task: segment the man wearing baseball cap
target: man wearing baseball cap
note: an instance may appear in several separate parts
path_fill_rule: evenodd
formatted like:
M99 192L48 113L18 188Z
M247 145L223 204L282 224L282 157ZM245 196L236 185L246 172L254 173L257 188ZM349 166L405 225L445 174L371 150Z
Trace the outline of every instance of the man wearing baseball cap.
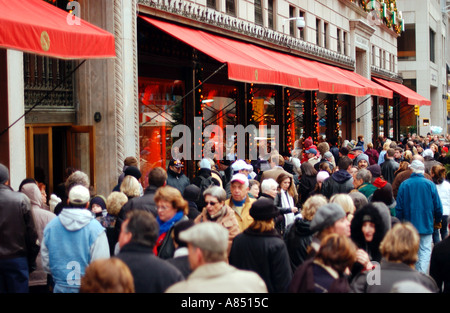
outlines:
M424 177L425 169L424 163L419 160L413 160L409 166L412 171L411 176L400 185L396 199L397 203L395 210L397 218L401 221L406 221L412 223L417 230L420 236L420 246L418 254L418 260L415 267L419 272L427 273L431 257L432 241L432 235L434 231L434 222L438 223L442 220L443 207L435 183L429 180Z
M177 189L183 194L185 189L190 183L190 181L188 177L184 174L182 170L184 166L181 161L176 159L171 159L168 165L167 172L167 185L171 186Z
M234 210L236 218L238 222L241 232L247 228L253 221L253 219L250 214L250 210L252 203L256 200L248 197L249 187L249 182L247 176L241 173L233 174L230 184L231 197L225 201L225 205L229 206Z
M214 222L204 222L195 225L184 231L179 234L179 238L188 243L188 256L190 265L193 271L185 281L178 282L167 289L165 293L267 293L267 286L259 275L251 271L240 270L228 264L228 258L227 254L228 244L228 232L226 228Z
M81 281L80 281L85 272L85 268L93 261L97 259L110 257L109 246L105 231L101 224L92 216L91 212L87 209L89 205L90 193L88 189L81 185L76 185L70 189L69 196L69 204L58 216L48 223L44 230L43 240L41 248L41 257L44 270L51 275L55 284L54 289L54 293L78 293Z

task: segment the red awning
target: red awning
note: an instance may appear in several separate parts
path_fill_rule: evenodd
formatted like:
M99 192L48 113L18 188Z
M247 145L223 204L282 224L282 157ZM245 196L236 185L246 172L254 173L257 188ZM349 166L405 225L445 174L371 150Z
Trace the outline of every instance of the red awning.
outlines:
M360 97L369 94L393 98L391 91L355 73L332 66L283 53L274 51L251 44L230 39L198 30L176 25L146 17L139 16L144 20L172 36L217 60L228 65L228 77L232 80L262 84L278 85L307 90L317 90L321 92L333 94L346 94Z
M110 33L81 19L79 25L69 23L67 18L69 13L41 0L0 0L0 48L13 49L36 54L66 59L80 59L103 58L115 57L115 49L114 36Z
M289 64L277 59L278 55L267 53L270 51L250 44L215 35L199 30L189 28L149 18L144 16L139 16L145 21L183 42L208 55L221 63L227 63L229 79L238 81L262 84L271 84L291 87L301 89L316 90L318 85L317 79L312 75L300 70L296 69Z
M413 105L431 105L431 101L420 95L414 91L403 85L398 83L381 79L377 78L374 77L373 79L380 84L388 88L397 93L401 96L407 98L408 104Z

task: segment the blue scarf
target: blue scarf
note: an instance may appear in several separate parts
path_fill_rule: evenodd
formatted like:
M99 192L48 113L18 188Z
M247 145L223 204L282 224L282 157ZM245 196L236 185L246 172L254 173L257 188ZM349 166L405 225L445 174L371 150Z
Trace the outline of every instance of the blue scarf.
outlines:
M245 199L241 201L237 201L233 199L231 199L234 205L238 207L243 206L246 200L246 198L243 198Z
M165 222L161 221L158 215L157 218L156 218L159 225L159 235L160 235L167 232L173 225L181 219L184 215L183 211L179 211L169 220Z

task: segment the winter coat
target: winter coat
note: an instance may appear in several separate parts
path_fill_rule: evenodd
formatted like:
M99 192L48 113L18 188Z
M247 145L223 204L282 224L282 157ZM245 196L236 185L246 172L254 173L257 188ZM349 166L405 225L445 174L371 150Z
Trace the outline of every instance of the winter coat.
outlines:
M368 200L372 195L375 190L377 190L377 187L370 183L364 183L356 189L360 192L365 195Z
M288 292L293 293L348 293L350 289L347 277L316 262L312 258L307 260L298 267L289 286Z
M179 173L175 172L168 168L167 173L167 185L171 186L179 190L182 195L183 195L185 187L190 184L190 180L189 179L183 172Z
M335 172L329 177L323 181L322 186L321 193L329 199L335 194L342 193L348 193L354 189L353 181L353 177L345 170L340 170Z
M154 196L158 187L150 185L144 190L144 195L140 197L135 197L126 202L123 206L119 212L115 226L116 231L120 233L122 223L126 218L127 213L133 210L137 209L146 211L152 213L156 217L157 215L156 204L154 200Z
M195 269L195 270L187 279L172 286L167 289L166 293L221 293L225 294L234 293L267 293L267 289L263 280L254 272L239 270L225 262L217 262L204 264Z
M429 272L431 277L435 280L440 291L446 293L450 293L450 268L449 264L450 256L450 237L448 237L441 241L434 246L432 252L430 262L430 268Z
M351 285L351 292L358 293L391 293L395 284L406 280L409 281L414 282L428 289L434 293L438 292L438 288L435 281L428 275L418 271L403 263L388 262L383 259L380 265L380 268L373 270L378 272L372 273L372 271L367 272L362 272L353 279ZM378 274L379 283L374 283L373 280ZM371 274L371 278L367 277Z
M131 242L122 247L117 257L123 261L129 268L132 274L134 281L136 293L162 293L171 285L184 279L184 278L180 271L173 265L155 256L152 251L151 247L139 243Z
M289 256L284 242L275 229L267 232L258 232L252 229L246 229L244 232L236 236L233 242L229 256L229 264L240 269L253 271L260 275L265 282L270 293L281 292L286 292L292 277L292 272L289 261Z
M310 228L311 221L303 219L296 219L294 223L289 227L284 237L284 240L286 245L290 260L291 267L293 272L307 259L308 252L308 248L312 241L312 237L313 233Z
M213 221L225 227L229 231L228 248L227 253L231 252L230 251L233 240L237 234L238 235L241 232L233 209L226 205L224 205L222 214L214 220L211 219L205 207L202 212L194 221L196 224L207 221Z
M428 157L424 157L424 162L423 162L425 166L425 173L430 174L431 168L436 165L441 165L443 164L435 159L435 158L427 156Z
M299 207L301 207L311 194L311 192L315 189L317 182L316 176L312 176L302 175L300 179L298 191L298 193L300 196L299 203Z
M57 216L48 210L43 208L43 203L41 193L38 186L33 183L29 183L22 186L22 191L30 200L32 207L32 211L35 222L36 229L38 236L39 242L42 242L44 229L51 220ZM29 286L43 286L47 285L47 274L44 270L42 264L41 257L41 253L38 253L36 260L36 270L31 273L29 277Z
M393 183L395 176L395 171L398 170L399 166L399 163L396 162L392 159L385 158L387 159L380 165L381 169L381 173L384 179L391 184Z
M381 262L381 253L379 249L379 245L387 232L390 228L391 225L387 223L387 221L383 219L378 207L377 207L372 204L368 204L360 209L355 211L354 216L351 222L351 238L356 245L361 249L365 250L368 254L371 261ZM371 220L370 220L375 226L375 231L372 242L366 242L362 231L362 227L364 223L364 219L369 216Z
M29 198L23 193L14 191L8 186L0 184L0 226L0 258L3 259L9 259L23 257L27 257L29 266L36 267L36 258L39 252L38 235L32 213L31 204Z
M250 215L250 210L251 206L256 199L252 199L248 195L245 200L244 205L240 214L235 210L233 208L233 202L231 198L226 200L225 204L233 209L237 221L241 232L245 230L249 225L253 223L254 219Z
M408 221L413 224L421 235L433 234L434 229L434 220L440 221L442 217L442 204L435 184L431 181L425 178L423 174L412 173L410 178L404 181L400 186L397 197L396 216L400 221Z
M91 212L86 209L78 208L64 208L60 214L49 222L45 228L43 238L41 249L42 264L45 271L52 275L55 285L54 292L78 292L80 285L80 278L84 275L86 267L92 262L97 259L106 258L110 258L110 252L105 230L97 220L93 217ZM80 270L79 275L73 275L73 270L72 265Z
M367 149L364 153L369 156L369 166L371 165L378 164L378 161L379 155L378 151L372 148L373 149Z

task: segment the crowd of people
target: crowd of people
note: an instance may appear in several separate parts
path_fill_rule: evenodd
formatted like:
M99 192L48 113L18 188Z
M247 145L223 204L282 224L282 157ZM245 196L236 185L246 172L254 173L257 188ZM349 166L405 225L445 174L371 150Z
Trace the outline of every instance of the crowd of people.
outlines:
M0 163L0 293L169 293L212 292L293 293L365 293L416 292L429 293L450 292L450 241L448 237L450 200L448 138L436 135L423 137L409 134L399 142L381 136L373 143L366 144L362 135L355 140L320 139L316 144L310 137L295 142L294 150L287 152L274 150L257 160L199 160L195 177L189 179L183 171L184 160L171 159L167 168L155 167L143 178L136 157L127 157L117 184L108 195L92 194L88 175L74 169L47 202L35 180L26 178L15 192L9 185L9 170Z

